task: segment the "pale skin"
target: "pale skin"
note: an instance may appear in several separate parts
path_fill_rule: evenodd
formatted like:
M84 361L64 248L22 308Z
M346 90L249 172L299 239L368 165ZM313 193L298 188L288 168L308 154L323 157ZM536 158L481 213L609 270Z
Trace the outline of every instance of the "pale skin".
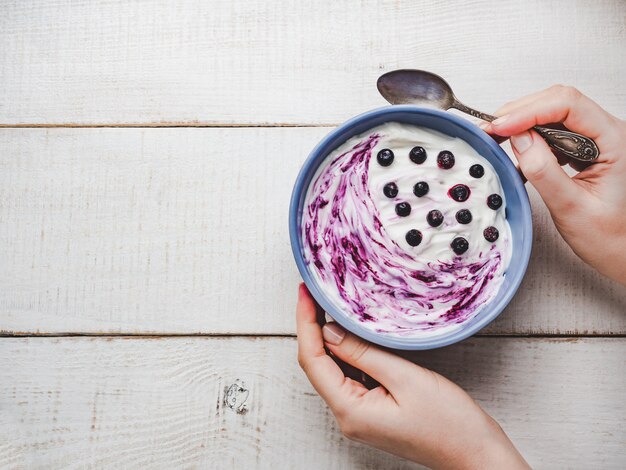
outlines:
M483 128L488 132L503 137L511 137L511 143L522 173L540 194L549 210L555 225L564 239L581 259L609 278L626 286L626 217L624 213L626 206L626 122L611 115L590 99L574 88L558 85L507 104L496 113L500 118ZM567 128L593 138L599 147L600 155L596 162L584 168L572 163L573 168L581 171L571 178L566 173L541 137L533 131L527 132L533 125L562 122Z
M302 283L299 289L297 311L298 360L313 386L332 410L342 431L347 437L436 469L522 469L530 467L497 423L462 389L442 376L361 340L332 322L321 326L317 319L318 306ZM494 136L509 137L522 173L543 198L561 235L581 259L608 277L626 286L626 159L626 123L606 112L590 99L571 87L556 86L507 104L495 114L502 117L483 128ZM542 139L530 128L535 125L562 122L567 128L594 138L601 152L597 162L585 168L572 164L580 172L570 178ZM373 377L381 385L369 390L362 383L347 377L327 352Z

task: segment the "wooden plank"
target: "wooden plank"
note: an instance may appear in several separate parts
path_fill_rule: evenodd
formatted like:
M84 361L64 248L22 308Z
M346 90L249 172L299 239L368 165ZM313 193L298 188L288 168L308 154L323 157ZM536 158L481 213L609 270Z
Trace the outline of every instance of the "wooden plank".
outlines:
M314 2L249 0L205 0L132 2L114 0L105 2L29 1L4 1L0 18L0 124L92 124L149 123L190 124L339 123L350 116L385 103L375 90L375 81L382 72L398 68L420 68L435 71L447 77L462 100L488 112L511 99L561 81L576 85L618 114L626 107L626 91L621 85L626 74L624 17L626 5L622 0L602 0L591 2L494 0L478 3L473 0L400 2L393 0L339 2L328 0Z
M0 340L0 407L4 421L0 429L0 461L2 468L66 468L70 467L227 468L396 469L415 468L409 463L342 438L331 414L297 367L294 338L171 338L167 339L41 338L5 339ZM626 461L625 409L624 400L626 339L594 339L562 340L499 338L476 338L456 346L417 355L415 359L460 383L498 420L534 468L623 468Z
M308 152L329 128L267 129L192 129L0 129L0 296L0 331L22 333L207 333L290 334L294 332L293 315L298 275L291 253L287 230L288 201L295 176ZM520 293L500 319L485 331L500 334L626 334L626 289L608 281L581 263L558 236L544 206L532 192L535 215L535 249L528 274Z

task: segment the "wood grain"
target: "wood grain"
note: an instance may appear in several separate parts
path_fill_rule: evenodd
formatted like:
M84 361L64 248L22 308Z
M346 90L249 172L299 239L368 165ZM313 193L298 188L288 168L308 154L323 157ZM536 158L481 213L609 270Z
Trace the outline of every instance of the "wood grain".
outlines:
M489 112L511 99L558 82L573 84L619 116L626 107L624 48L626 5L623 1L412 1L378 0L355 2L276 0L220 0L69 2L62 0L8 0L0 7L0 127L36 126L42 129L0 129L0 336L61 334L292 335L297 274L287 239L287 207L293 181L304 158L329 127L369 108L385 105L373 86L378 75L396 68L427 68L445 76L463 101ZM342 438L331 414L296 366L294 338L193 337L0 338L0 465L1 469L108 468L180 468L409 469L417 466ZM625 338L566 339L481 337L441 350L411 355L414 360L442 372L468 390L501 423L534 468L626 468ZM492 335L626 335L626 291L580 263L557 234L539 197L530 189L535 225L535 247L525 283L507 310L483 332ZM195 127L188 129L111 129L99 127Z
M68 2L64 0L3 1L0 19L0 124L128 124L159 123L163 125L336 123L370 108L384 105L374 86L381 73L398 68L423 68L447 77L461 99L489 113L510 99L561 82L575 85L617 114L626 108L624 45L626 4L623 0L600 0L591 2L551 1L414 1L376 0L356 2L278 0L224 0Z
M409 463L342 438L331 414L297 367L295 339L183 338L157 339L52 338L4 339L0 343L0 376L11 379L0 386L0 408L4 425L0 426L0 465L4 468L206 468L375 469L414 469ZM475 338L453 347L416 355L415 359L462 384L500 423L534 468L623 468L626 461L625 407L623 398L626 339L545 340L537 339ZM248 391L228 395L235 400L225 402L227 390L234 384Z
M55 333L292 334L296 287L300 279L292 257L287 230L288 204L293 181L308 152L329 128L267 129L192 129L0 129L0 286L0 330L15 333ZM505 313L485 332L502 334L626 334L626 290L583 265L558 236L543 204L531 191L535 215L535 246L530 268L520 292Z

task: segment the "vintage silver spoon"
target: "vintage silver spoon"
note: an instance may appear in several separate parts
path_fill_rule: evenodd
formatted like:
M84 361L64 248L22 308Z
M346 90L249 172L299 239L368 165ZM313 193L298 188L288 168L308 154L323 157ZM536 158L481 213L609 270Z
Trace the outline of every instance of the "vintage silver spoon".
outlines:
M388 72L378 78L377 87L382 96L392 104L405 104L428 105L444 110L454 108L478 118L491 122L497 117L483 113L468 107L457 99L448 83L441 77L431 72L405 69ZM554 129L538 126L532 128L539 133L553 149L571 158L586 162L594 161L598 158L599 150L595 142L590 138L570 131Z

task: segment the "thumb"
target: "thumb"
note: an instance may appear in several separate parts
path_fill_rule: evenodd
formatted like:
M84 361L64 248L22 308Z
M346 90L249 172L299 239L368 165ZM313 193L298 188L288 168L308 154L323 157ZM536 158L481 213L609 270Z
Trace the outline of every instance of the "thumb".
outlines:
M426 370L409 361L377 347L347 332L335 322L325 323L322 331L326 347L338 358L366 373L384 386L393 396L402 395L406 390L407 379L414 378L417 374L422 373Z
M535 131L526 131L511 137L511 145L519 163L520 168L523 174L539 193L552 214L558 214L574 205L577 198L578 186L565 172L544 140Z

